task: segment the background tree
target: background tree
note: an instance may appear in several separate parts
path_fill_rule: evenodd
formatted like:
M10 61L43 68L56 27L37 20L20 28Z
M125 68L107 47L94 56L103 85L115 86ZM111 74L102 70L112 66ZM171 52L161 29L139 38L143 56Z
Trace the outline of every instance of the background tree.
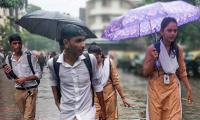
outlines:
M28 13L38 10L41 10L41 8L35 5L29 4L27 7L26 12L27 10L27 14Z
M19 9L21 9L25 7L23 6L27 6L28 2L28 0L1 0L0 5L1 8L4 8L9 9L9 15L8 19L10 20L10 26L15 28L18 32L19 29L18 26L14 24L14 22L17 18L18 20L19 14Z
M22 32L20 35L22 36L25 47L31 50L42 50L53 51L57 51L59 50L59 46L57 42L55 40L51 40L45 37L40 36L38 35L32 34L26 31Z

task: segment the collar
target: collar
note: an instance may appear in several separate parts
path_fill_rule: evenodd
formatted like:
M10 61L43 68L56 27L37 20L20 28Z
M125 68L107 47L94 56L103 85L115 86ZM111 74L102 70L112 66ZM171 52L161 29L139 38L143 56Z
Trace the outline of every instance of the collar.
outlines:
M22 55L20 57L18 61L24 56L26 56L26 51L22 51ZM13 53L12 51L11 60L15 61L17 60L13 59Z
M61 63L63 64L64 62L64 52L62 52L59 56L56 62ZM83 54L79 56L77 61L75 62L81 61L86 58Z

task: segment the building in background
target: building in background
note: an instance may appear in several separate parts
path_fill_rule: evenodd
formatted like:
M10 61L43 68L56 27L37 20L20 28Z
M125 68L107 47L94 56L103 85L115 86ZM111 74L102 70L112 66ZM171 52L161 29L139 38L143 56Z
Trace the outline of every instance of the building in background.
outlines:
M134 8L142 4L143 4L143 0L89 0L86 4L86 23L89 28L99 37L100 37L104 29L112 19L121 15L126 12L130 9Z
M86 9L84 8L80 8L79 11L79 18L83 21L85 22L86 20Z

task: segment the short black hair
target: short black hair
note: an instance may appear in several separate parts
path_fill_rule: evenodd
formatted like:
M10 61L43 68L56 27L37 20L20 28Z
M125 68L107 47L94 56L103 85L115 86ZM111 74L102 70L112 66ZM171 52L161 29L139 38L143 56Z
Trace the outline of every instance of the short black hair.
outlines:
M63 25L62 29L61 30L61 41L62 43L64 39L69 39L73 37L81 36L85 36L86 38L87 34L80 26L72 24L66 24L68 25Z
M11 44L12 41L22 41L22 40L19 34L16 33L9 36L9 43Z
M88 53L94 53L98 54L102 53L102 50L100 46L98 46L94 41L88 48Z

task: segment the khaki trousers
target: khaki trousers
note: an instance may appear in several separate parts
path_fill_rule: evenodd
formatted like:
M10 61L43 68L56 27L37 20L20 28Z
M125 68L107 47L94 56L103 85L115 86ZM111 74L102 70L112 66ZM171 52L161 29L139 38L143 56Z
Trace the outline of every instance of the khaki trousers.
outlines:
M35 119L36 105L36 101L38 90L38 88L30 88L32 89L24 90L20 90L16 89L15 94L15 100L18 107L23 116L23 120L33 120ZM32 92L31 93L31 95L28 94L28 91Z

